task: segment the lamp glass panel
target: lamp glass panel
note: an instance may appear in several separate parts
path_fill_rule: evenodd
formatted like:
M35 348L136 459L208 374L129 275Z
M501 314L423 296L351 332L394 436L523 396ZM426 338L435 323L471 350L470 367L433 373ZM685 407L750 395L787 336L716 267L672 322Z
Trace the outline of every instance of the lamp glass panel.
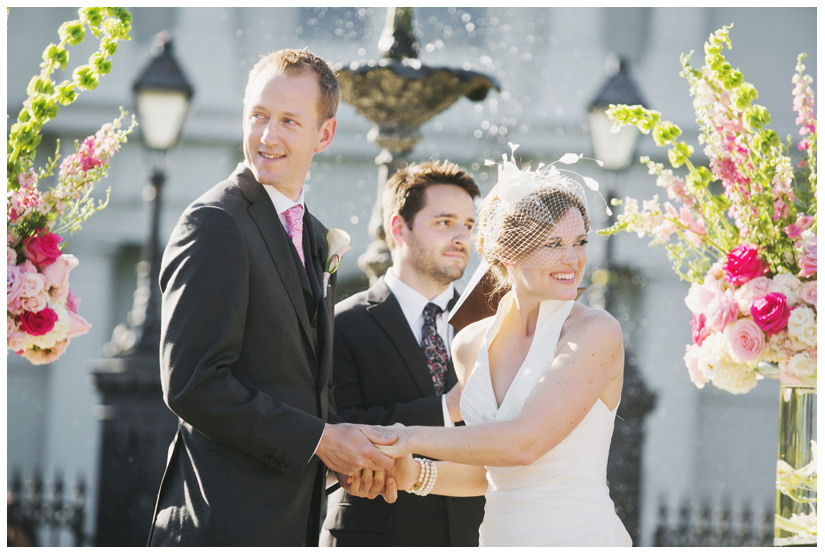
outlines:
M614 124L605 113L603 108L596 108L590 111L589 118L591 138L593 143L594 157L604 163L604 169L617 170L627 168L632 162L639 131L634 126L622 126L617 133L610 132Z
M185 119L188 108L188 100L185 95L178 92L155 90L144 90L137 93L137 107L140 118L140 128L147 146L154 149L166 150L172 147L176 143Z

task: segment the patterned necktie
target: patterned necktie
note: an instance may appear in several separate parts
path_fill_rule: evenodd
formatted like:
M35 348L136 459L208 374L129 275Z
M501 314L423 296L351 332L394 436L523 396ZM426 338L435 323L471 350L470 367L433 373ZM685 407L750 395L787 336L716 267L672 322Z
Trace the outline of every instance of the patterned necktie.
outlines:
M440 395L445 393L445 377L447 372L448 358L447 351L443 340L437 331L436 320L436 316L443 311L434 303L428 303L423 311L424 321L422 328L422 343L436 394Z
M286 210L284 213L287 225L287 231L295 247L303 265L305 266L304 255L302 245L303 221L303 215L304 209L302 205L298 204Z

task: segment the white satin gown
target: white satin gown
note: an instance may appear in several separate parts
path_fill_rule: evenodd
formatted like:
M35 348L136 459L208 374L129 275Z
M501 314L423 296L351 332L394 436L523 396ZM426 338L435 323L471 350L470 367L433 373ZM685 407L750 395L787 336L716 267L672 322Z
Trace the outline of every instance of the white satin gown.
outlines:
M616 513L606 482L607 459L613 431L616 409L611 410L598 399L581 423L558 445L529 466L503 467L487 467L488 488L486 494L485 516L480 527L480 546L631 546L631 538ZM462 416L467 425L477 425L491 421L512 420L521 412L523 404L554 359L562 327L576 301L545 301L541 303L535 334L530 348L500 406L496 402L489 371L488 348L501 326L503 316L513 299L509 293L502 301L498 314L488 329L473 370L463 389L460 403Z

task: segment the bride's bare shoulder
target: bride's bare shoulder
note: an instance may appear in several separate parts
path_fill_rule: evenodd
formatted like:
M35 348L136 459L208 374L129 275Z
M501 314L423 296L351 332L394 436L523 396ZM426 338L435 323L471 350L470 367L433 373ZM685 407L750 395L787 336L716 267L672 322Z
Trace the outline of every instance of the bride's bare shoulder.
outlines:
M462 384L466 380L474 365L486 332L494 317L492 316L468 325L458 332L454 338L451 345L453 360L458 379Z
M570 334L581 335L596 342L612 339L621 341L622 332L620 323L609 313L601 309L589 307L580 303L576 303L565 326L564 334Z

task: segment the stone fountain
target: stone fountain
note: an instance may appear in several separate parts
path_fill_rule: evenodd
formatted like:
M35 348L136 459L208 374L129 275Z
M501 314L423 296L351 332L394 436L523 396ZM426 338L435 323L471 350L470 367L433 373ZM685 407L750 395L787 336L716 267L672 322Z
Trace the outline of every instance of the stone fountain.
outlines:
M369 231L374 240L365 253L359 257L359 265L373 283L392 265L383 227L383 212L381 200L387 178L408 162L408 155L421 140L420 126L464 97L476 102L484 100L490 89L501 90L498 82L491 76L468 70L428 66L417 59L418 48L412 27L412 8L388 8L386 25L379 40L379 48L383 56L380 61L362 61L336 67L343 101L353 106L357 112L376 124L368 133L368 138L382 149L375 161L380 167L376 200L369 224Z

